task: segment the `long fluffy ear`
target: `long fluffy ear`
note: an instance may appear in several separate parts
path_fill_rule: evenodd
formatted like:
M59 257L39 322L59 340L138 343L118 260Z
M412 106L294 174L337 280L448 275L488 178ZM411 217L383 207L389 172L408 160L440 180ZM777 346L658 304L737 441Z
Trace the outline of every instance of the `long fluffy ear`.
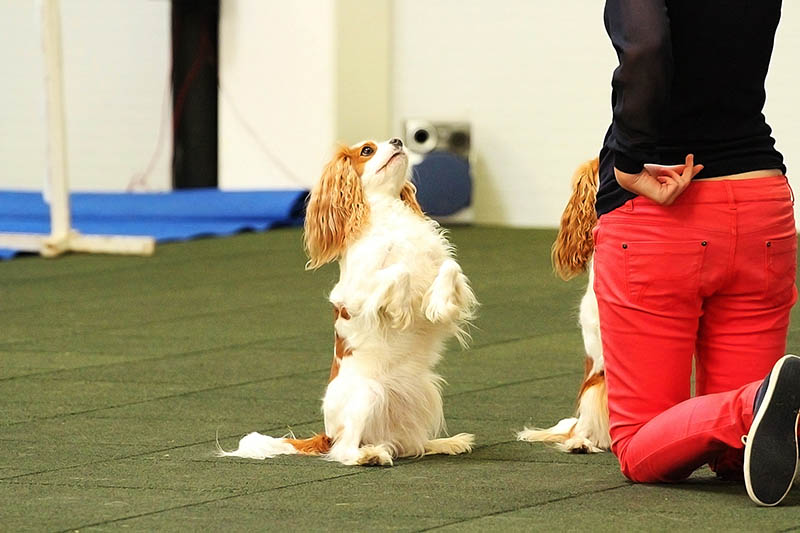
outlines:
M584 272L592 255L594 247L592 231L597 221L595 202L598 183L598 160L594 159L586 162L578 167L572 179L572 193L562 215L559 228L559 232L551 251L551 256L555 271L563 280L568 280Z
M422 216L424 214L416 198L416 187L412 182L407 180L404 184L400 194L401 200L413 210L413 211Z
M321 177L312 190L306 212L304 242L309 259L306 269L314 269L340 258L350 241L357 236L369 220L369 208L366 202L360 178L353 166L347 150L343 148L325 168Z

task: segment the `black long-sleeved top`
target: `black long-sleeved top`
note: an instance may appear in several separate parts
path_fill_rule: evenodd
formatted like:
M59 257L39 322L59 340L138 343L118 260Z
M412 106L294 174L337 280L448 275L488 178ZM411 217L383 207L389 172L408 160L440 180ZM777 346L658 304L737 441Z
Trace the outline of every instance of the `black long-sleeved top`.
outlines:
M766 96L764 86L781 9L781 0L606 0L604 23L620 61L612 79L613 122L606 135L600 155L600 183L596 205L599 216L617 208L635 195L621 188L614 177L614 167L626 173L640 173L644 163L681 164L688 153L694 153L696 162L705 166L696 179L767 169L786 170L762 111Z

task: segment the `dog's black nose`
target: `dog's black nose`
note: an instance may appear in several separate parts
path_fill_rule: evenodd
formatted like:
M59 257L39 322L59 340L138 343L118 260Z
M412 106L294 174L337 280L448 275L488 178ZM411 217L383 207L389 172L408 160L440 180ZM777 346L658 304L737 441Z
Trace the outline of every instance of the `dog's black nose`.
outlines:
M403 143L401 139L399 138L392 138L388 143L398 148L402 148L403 147Z

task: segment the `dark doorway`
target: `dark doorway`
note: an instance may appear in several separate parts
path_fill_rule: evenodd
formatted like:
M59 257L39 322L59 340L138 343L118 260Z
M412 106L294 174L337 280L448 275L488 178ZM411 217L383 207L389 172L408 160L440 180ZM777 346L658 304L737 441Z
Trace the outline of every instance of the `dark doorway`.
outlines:
M174 189L213 187L218 185L217 165L218 157L218 37L220 0L172 0L171 30L172 36L173 136L174 147L172 180Z

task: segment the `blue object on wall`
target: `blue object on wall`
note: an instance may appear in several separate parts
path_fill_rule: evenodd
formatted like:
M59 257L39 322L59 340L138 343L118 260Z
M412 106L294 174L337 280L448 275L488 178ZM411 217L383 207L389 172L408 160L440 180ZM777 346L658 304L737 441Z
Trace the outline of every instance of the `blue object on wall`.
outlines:
M463 158L448 152L440 151L434 151L427 154L422 162L414 166L412 180L417 188L417 198L424 212L431 216L443 216L452 215L471 204L472 182L469 162Z

